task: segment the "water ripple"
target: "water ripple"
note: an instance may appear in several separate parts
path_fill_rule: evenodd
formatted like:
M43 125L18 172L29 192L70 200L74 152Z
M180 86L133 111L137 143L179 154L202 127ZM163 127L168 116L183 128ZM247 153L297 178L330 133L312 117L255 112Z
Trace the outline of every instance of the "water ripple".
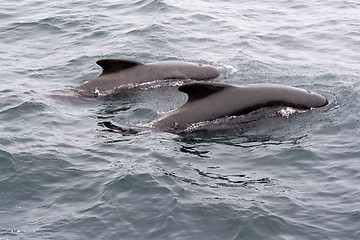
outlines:
M359 200L359 93L360 89L359 22L360 3L354 0L340 1L234 1L153 0L119 1L48 1L28 0L0 2L1 73L0 94L0 212L0 238L33 239L287 239L358 239ZM153 131L143 126L159 115L174 109L186 101L186 97L176 90L178 85L152 83L148 85L130 86L126 94L93 99L80 96L70 89L95 77L102 71L94 62L104 58L127 58L146 63L173 60L215 65L221 69L222 75L214 81L236 85L259 83L276 83L301 87L321 93L330 100L328 108L283 118L275 111L269 119L255 118L258 125L232 132L207 133L180 135ZM213 123L225 127L232 126L235 121Z

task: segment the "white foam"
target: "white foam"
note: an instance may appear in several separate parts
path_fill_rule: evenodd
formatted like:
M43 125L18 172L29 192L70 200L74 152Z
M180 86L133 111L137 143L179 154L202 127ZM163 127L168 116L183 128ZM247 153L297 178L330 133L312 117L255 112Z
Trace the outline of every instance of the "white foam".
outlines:
M289 107L285 108L284 108L278 111L279 114L283 117L289 118L292 115L296 113L302 113L306 111L302 110L299 110Z

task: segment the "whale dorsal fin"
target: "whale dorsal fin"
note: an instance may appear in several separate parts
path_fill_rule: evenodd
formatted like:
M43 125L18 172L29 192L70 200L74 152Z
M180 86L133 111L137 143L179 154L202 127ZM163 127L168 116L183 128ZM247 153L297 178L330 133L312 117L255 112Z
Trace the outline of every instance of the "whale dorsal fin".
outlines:
M103 60L98 60L96 63L103 68L103 70L102 74L105 74L112 73L124 70L130 68L140 65L144 65L143 64L135 61L122 59L101 59Z
M225 89L226 88L233 87L228 85L215 83L189 83L191 84L186 84L179 87L178 90L187 94L188 96L188 102L194 101L199 99L204 98L210 95L221 91Z

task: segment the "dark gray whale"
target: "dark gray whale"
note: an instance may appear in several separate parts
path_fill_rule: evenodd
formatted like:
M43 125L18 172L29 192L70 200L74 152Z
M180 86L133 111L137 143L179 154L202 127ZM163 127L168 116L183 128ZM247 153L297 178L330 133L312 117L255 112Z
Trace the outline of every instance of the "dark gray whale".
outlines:
M97 61L97 64L102 67L103 71L98 77L75 88L75 90L83 94L96 96L100 93L105 93L130 84L139 84L156 80L179 79L206 80L216 78L219 74L219 70L210 66L203 66L185 62L163 62L144 64L135 61L120 59L105 59Z
M180 86L178 90L188 95L188 101L183 105L177 109L151 122L150 125L156 128L164 131L181 132L194 123L208 121L229 116L237 116L246 114L264 107L271 107L286 106L298 109L310 109L325 106L328 102L326 98L316 93L293 87L273 84L260 84L237 87L225 84L209 83L193 83Z

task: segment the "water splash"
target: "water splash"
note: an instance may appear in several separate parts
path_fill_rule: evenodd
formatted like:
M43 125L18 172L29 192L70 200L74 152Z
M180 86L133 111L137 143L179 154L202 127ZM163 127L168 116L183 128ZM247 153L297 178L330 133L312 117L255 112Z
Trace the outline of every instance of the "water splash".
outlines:
M285 117L288 118L292 115L296 114L297 113L303 113L307 111L303 110L300 110L289 107L285 108L278 110L278 114L279 113L281 117Z

